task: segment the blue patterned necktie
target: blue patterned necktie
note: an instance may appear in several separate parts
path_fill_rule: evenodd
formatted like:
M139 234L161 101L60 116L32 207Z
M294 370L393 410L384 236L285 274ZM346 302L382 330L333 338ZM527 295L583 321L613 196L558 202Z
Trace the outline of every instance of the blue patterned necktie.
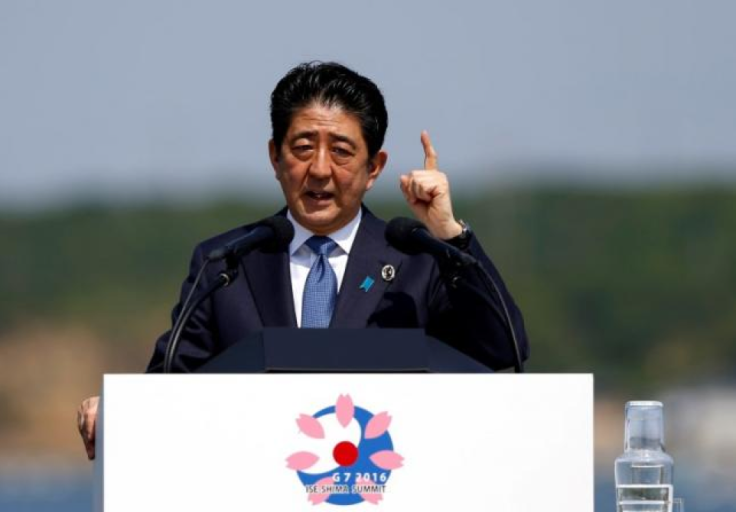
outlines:
M328 256L337 246L336 242L326 236L313 236L304 243L318 256L312 266L307 277L303 295L301 328L325 328L329 326L337 296L337 277L328 260Z

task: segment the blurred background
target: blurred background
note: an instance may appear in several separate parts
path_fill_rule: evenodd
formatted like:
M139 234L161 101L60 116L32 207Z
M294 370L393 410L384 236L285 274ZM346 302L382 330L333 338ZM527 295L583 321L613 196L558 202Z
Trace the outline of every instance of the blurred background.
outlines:
M386 96L390 118L387 138L388 168L366 202L381 216L409 215L398 189L398 175L422 165L421 129L429 130L452 185L456 213L474 227L524 312L532 347L529 372L593 372L596 380L596 511L614 511L613 461L623 448L623 407L628 399L651 399L664 401L668 447L676 462L675 488L690 511L736 512L736 237L736 34L736 3L725 1L662 0L602 2L586 0L470 1L273 2L132 0L127 2L2 0L0 14L0 511L91 511L91 469L75 429L76 408L83 398L98 393L104 372L143 372L157 336L164 331L196 241L275 212L283 204L267 158L269 94L279 78L298 62L315 59L340 61L375 80Z

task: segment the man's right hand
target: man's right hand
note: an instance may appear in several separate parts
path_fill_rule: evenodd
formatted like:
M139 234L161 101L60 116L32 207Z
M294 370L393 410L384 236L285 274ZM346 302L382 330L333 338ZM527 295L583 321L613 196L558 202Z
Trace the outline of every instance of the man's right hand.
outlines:
M86 399L82 402L78 410L77 419L79 431L86 449L87 455L90 460L95 459L95 433L99 396L94 396Z

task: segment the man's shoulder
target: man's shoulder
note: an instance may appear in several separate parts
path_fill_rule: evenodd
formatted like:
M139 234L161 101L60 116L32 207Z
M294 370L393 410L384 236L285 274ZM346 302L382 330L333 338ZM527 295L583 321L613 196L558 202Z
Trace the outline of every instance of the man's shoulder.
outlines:
M195 248L195 252L201 251L206 254L215 249L222 247L230 242L239 238L247 234L260 223L264 219L259 219L259 220L233 228L210 237L198 243ZM285 215L285 208L276 214L277 215Z
M366 230L375 234L379 234L382 236L385 231L387 222L373 214L365 205L362 205L361 228Z

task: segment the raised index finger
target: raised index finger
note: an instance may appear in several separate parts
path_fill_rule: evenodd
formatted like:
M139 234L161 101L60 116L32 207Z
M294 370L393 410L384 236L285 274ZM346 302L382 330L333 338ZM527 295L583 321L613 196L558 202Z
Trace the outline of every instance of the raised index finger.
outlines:
M423 130L421 134L421 140L424 150L425 155L424 162L424 169L428 169L437 170L437 155L432 145L429 134L426 130Z

